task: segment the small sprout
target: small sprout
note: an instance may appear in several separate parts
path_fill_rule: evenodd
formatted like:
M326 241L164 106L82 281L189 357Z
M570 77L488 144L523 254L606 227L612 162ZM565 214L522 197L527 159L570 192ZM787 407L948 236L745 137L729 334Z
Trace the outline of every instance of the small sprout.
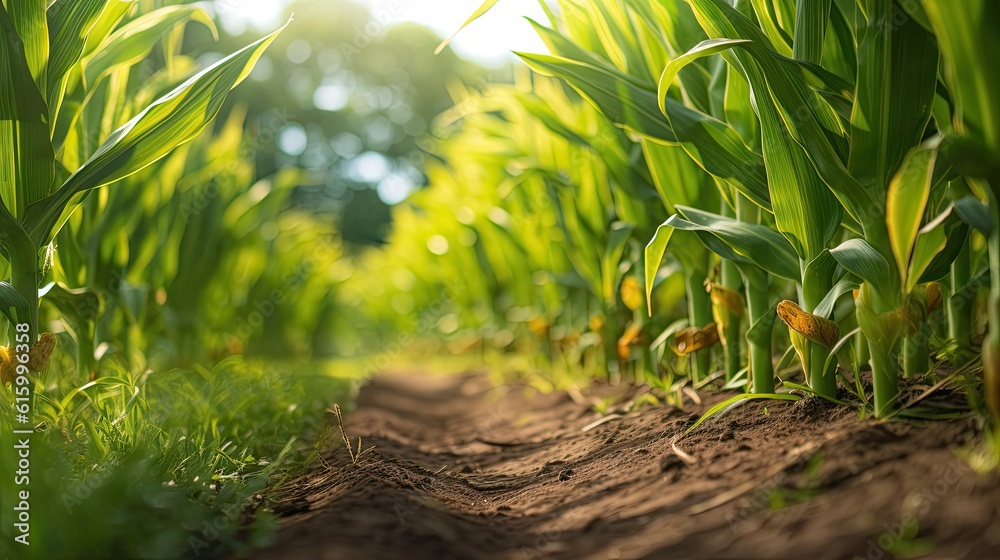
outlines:
M346 431L341 410L338 404L334 404L333 408L327 411L332 412L336 417L343 441L348 451L353 465L357 465L363 456L374 449L374 446L362 450L362 438L359 435L357 446L357 450L355 451L349 438Z

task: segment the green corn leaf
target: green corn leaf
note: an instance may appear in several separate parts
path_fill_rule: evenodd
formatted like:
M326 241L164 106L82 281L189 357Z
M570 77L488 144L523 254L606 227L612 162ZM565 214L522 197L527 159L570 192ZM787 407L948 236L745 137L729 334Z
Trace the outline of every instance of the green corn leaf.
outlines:
M463 29L479 18L484 15L497 4L499 0L485 0L475 12L467 18L467 20L450 36L441 43L435 50L435 54L440 54L444 49L458 34Z
M695 10L710 35L730 33L737 35L738 40L724 39L713 45L732 66L742 68L749 83L762 131L762 145L777 229L787 236L801 258L811 259L824 249L839 225L841 212L833 193L823 182L802 146L793 137L799 121L807 122L811 111L802 111L809 101L816 110L833 111L794 76L796 67L784 64L775 57L775 52L760 45L765 40L743 15L735 11L720 11L707 0ZM790 84L787 93L794 99L794 85L798 84L801 103L792 106L788 100L782 105L779 94L784 83ZM824 146L831 148L823 132L817 132ZM731 14L733 21L716 21ZM730 47L740 47L736 52L730 51ZM700 0L691 0L693 5Z
M628 241L634 229L633 225L622 223L618 223L613 225L603 257L601 261L602 283L603 293L605 300L610 306L616 299L617 277L618 266L624 253Z
M993 225L987 205L971 194L954 201L956 213L969 225L988 236L992 230Z
M687 154L682 147L657 143L644 138L641 143L646 162L650 171L654 185L668 213L674 214L676 205L707 207L707 204L700 204L701 200L707 192L711 192L712 187L706 185L706 175Z
M840 279L838 272L843 272L838 268L839 264L828 249L823 251L805 265L802 272L801 284L802 288L802 302L818 302L828 295L827 291L832 279L836 281ZM812 313L816 313L815 309L804 309Z
M12 324L18 322L18 316L23 317L27 312L29 308L29 304L25 298L7 282L0 282L0 311Z
M619 74L602 67L563 58L546 55L517 53L536 72L565 79L584 96L588 98L613 121L643 135L666 142L675 143L677 141L669 122L656 111L655 94L631 83L622 81Z
M912 291L934 260L947 246L948 239L946 222L951 216L953 207L949 206L944 212L921 229L915 241L912 256L904 285L907 292Z
M532 20L528 19L536 32L549 50L551 55L560 58L570 60L600 68L641 89L650 90L655 88L655 84L648 80L623 71L600 56L585 49L569 38L553 30L540 25Z
M189 22L200 22L210 29L217 40L218 34L215 24L206 10L199 8L180 6L169 6L145 14L129 22L117 30L104 42L102 47L84 61L83 77L88 88L92 88L101 77L119 68L133 65L144 59L163 36L177 26Z
M760 115L761 125L775 128L763 142L765 148L771 145L781 148L779 154L792 153L795 159L778 167L796 170L796 176L805 172L797 160L801 159L788 141L789 134L816 169L817 174L848 211L852 219L863 224L872 222L871 208L878 206L876 198L848 172L841 159L842 127L835 112L820 96L776 58L770 42L753 22L730 6L723 0L687 0L709 36L717 38L744 39L752 41L741 45L739 51L723 53L724 58L747 69L749 74L754 62L759 66L760 76L750 81L758 100L773 98L778 114ZM828 203L815 200L796 203L808 208L820 220L826 221L835 208L830 208ZM797 179L789 178L781 181L771 180L771 185L778 184L787 189ZM781 230L791 232L796 225L790 217ZM812 195L820 197L811 184L807 187ZM799 243L807 244L806 240L798 239ZM772 125L776 120L781 126Z
M932 25L922 4L918 2L901 1L897 5L904 10L909 17L913 18L920 26L929 31L933 31Z
M920 142L931 116L937 83L938 49L933 36L910 18L898 25L892 19L894 4L891 0L874 0L870 3L867 26L863 31L858 48L859 71L856 100L851 120L852 128L849 167L853 176L874 189L876 198L880 198L891 178L909 150Z
M597 73L576 68L554 66L545 71L535 66L536 71L560 77L591 101L612 121L659 143L681 144L695 162L709 173L734 185L745 196L763 208L771 210L765 170L760 155L748 149L737 132L724 123L691 109L672 99L667 102L669 127L662 127L662 117L650 103L650 93L655 92L656 86L617 69L558 33L533 23L540 36L554 55L560 60L598 70ZM528 58L542 55L521 55ZM645 114L646 118L638 119L639 114Z
M668 225L664 224L658 227L653 237L647 245L644 251L644 264L645 288L648 314L652 317L652 306L651 295L655 280L661 264L669 242L676 228Z
M740 135L748 146L755 151L760 151L760 125L751 103L750 88L744 76L734 67L726 64L728 74L724 102L724 109L725 119Z
M853 83L857 76L856 59L855 35L851 27L851 22L853 22L855 9L853 5L846 7L850 12L850 17L845 16L844 2L840 1L834 3L830 12L830 25L822 59L822 65L836 75L851 82L853 91Z
M604 68L557 57L519 53L529 66L541 73L562 78L600 109L610 120L657 142L682 145L701 167L713 175L733 184L748 198L765 209L771 209L762 159L747 148L737 133L725 123L688 108L672 99L666 102L670 121L657 112L656 93L620 79L617 74Z
M730 49L737 45L749 42L744 40L716 39L710 39L700 43L692 49L668 63L663 70L659 80L658 89L658 105L662 113L667 114L666 104L668 93L679 73L684 67L698 59Z
M4 7L0 5L0 99L0 199L14 217L20 219L28 205L47 195L54 177L54 156L49 138L48 115L45 102L32 76L32 70L26 57L26 47L17 33L15 26Z
M50 40L47 74L48 89L47 93L50 104L55 100L54 94L60 87L60 82L69 70L78 63L83 51L89 31L95 21L100 15L109 0L56 0L47 11Z
M890 266L883 256L866 241L862 239L849 239L829 252L837 261L843 267L860 278L865 282L876 288L881 286L892 285L891 271Z
M851 84L815 63L783 57L770 50L771 57L789 72L825 98L841 107L844 111L849 113L849 105L853 98L852 88ZM669 89L681 71L689 64L704 57L722 53L738 47L753 53L753 41L746 39L736 39L718 38L704 41L666 65L660 77L658 85L658 100L661 111L665 111L664 107Z
M74 329L82 329L95 322L100 312L102 304L100 293L94 290L86 288L76 289L71 289L59 283L50 283L39 291L39 295L42 300L50 302L58 308L61 315L69 321Z
M832 4L832 0L797 0L796 21L794 30L793 51L793 57L796 59L819 63L822 57L828 23Z
M112 0L107 0L103 9L99 15L90 25L83 51L83 56L88 56L96 51L107 39L126 16L135 13L136 0L126 0L122 1Z
M836 283L824 298L820 302L812 312L814 314L826 318L830 317L838 300L844 295L855 290L860 288L860 285L855 278L845 278Z
M751 3L763 30L770 42L771 48L784 56L789 57L793 56L792 42L791 38L781 28L777 20L777 15L773 9L771 0L750 0Z
M930 194L932 181L937 154L937 144L922 146L911 151L889 185L886 202L886 221L890 243L902 284L907 284L907 271L910 258Z
M639 47L637 40L637 33L629 19L627 9L612 9L603 2L595 2L591 4L592 15L591 20L594 29L605 51L609 55L609 59L624 71L632 75L646 77L651 75L651 71L644 65L646 58Z
M1000 49L1000 18L997 13L997 4L991 0L965 0L958 2L943 0L923 0L922 5L937 37L945 63L944 71L957 114L956 132L982 146L983 162L995 166L1000 154L1000 105L996 93L1000 87L1000 69L993 58Z
M559 116L546 102L543 98L538 95L532 94L522 94L517 96L520 104L551 131L578 145L590 147L591 143L585 138L575 132L561 120Z
M951 273L951 267L962 251L968 241L971 228L954 212L945 223L943 227L945 232L946 242L945 247L935 255L916 283L921 284L934 281L940 281Z
M9 15L24 47L24 55L31 75L35 81L40 92L46 92L46 77L50 51L49 42L49 31L46 16L46 0L18 0L7 3Z
M79 203L82 194L130 175L165 156L178 146L197 136L211 121L219 111L229 91L244 80L266 48L285 27L225 58L196 75L145 109L107 138L90 159L79 169L52 195L33 204L28 210L24 221L34 242L39 246L44 246Z
M765 226L735 220L693 208L677 206L678 214L668 219L665 224L680 230L696 232L708 248L724 258L740 263L753 264L777 276L790 279L798 279L800 274L797 257L793 249L781 235Z

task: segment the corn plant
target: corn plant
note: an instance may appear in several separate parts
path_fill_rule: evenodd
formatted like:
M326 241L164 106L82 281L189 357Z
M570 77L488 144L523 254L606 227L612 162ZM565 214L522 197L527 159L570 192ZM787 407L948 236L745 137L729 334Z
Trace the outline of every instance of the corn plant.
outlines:
M4 312L12 322L28 322L33 337L38 336L38 285L46 270L48 249L59 230L93 191L127 177L168 155L172 150L197 136L214 118L230 90L241 82L279 31L269 35L201 71L131 115L125 106L109 108L99 122L91 122L89 112L102 103L111 103L127 85L132 68L159 41L163 31L205 12L187 7L167 7L125 22L134 3L101 1L63 2L18 2L0 10L0 74L4 75L0 93L0 134L7 156L0 165L0 241L5 259L10 263L10 281L1 290Z
M971 183L976 184L988 200L988 219L968 219L987 234L990 259L991 287L988 309L990 329L982 348L986 399L995 416L1000 418L1000 210L1000 170L996 165L1000 144L997 100L989 91L1000 83L1000 74L988 58L1000 42L1000 13L994 4L981 0L953 4L934 0L926 0L922 4L926 12L925 24L934 31L939 42L944 66L944 76L954 103L949 122L943 118L938 127L947 135L937 147ZM967 200L970 216L985 214L984 209L973 199Z
M995 77L983 55L993 48L999 13L982 0L953 9L938 1L854 0L662 0L657 2L557 0L548 12L549 26L534 24L550 53L520 55L535 72L561 79L627 134L670 216L646 248L644 273L648 300L663 261L681 262L688 278L689 321L700 327L706 321L707 296L694 285L717 262L721 278L710 293L721 337L726 343L726 373L732 378L743 358L731 342L741 331L739 317L749 315L745 337L754 392L773 392L771 327L777 314L787 326L811 391L831 399L837 397L837 363L861 376L860 361L870 362L876 416L889 416L897 408L899 371L912 377L929 371L933 326L927 322L938 306L947 305L949 344L960 349L971 344L977 281L991 271L990 330L983 349L986 392L992 408L1000 411L997 283L1000 248L996 194L994 105L989 94ZM974 270L972 230L987 236L991 262L982 275ZM640 200L618 183L616 196ZM544 124L559 132L567 124L549 119ZM842 334L856 325L861 335L855 340ZM486 2L470 20L481 16L496 2ZM793 297L782 289L785 280L795 283ZM706 259L701 244L719 259ZM956 360L962 352L939 352Z

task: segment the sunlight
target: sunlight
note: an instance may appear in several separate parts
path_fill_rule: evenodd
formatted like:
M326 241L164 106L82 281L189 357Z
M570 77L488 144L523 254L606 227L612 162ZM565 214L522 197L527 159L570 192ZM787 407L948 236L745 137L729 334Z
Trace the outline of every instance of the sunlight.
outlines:
M496 63L517 59L511 51L546 52L543 44L524 17L529 17L542 23L546 21L544 13L536 0L501 0L491 11L462 31L450 44L462 56L488 63ZM411 21L430 27L443 37L450 36L480 4L480 0L400 0L401 8L397 17L402 21ZM395 0L365 0L373 12L388 9Z
M460 33L451 44L459 55L492 65L517 59L511 51L545 52L544 45L524 18L529 17L542 23L546 22L545 14L536 0L502 0L488 13ZM387 21L391 24L413 22L427 26L443 37L451 35L480 4L479 0L361 0L381 22ZM262 30L278 25L285 2L280 0L215 0L213 5L223 27L228 33L238 34L250 27ZM331 9L335 9L338 0L330 0Z

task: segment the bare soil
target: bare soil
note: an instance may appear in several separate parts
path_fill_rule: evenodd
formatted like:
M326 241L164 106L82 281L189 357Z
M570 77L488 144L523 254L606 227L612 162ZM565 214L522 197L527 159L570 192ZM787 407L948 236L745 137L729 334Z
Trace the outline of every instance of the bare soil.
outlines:
M412 374L385 374L375 378L360 391L357 410L347 415L347 431L373 449L354 465L342 445L317 470L283 488L273 507L283 518L276 545L257 553L257 559L429 559L806 558L1000 558L1000 479L976 475L955 452L978 437L974 421L860 421L857 412L812 397L795 402L749 402L685 435L684 431L699 414L729 394L705 395L703 404L682 410L649 406L591 427L602 416L564 393L542 394L523 386L494 386L481 374L446 377ZM595 395L629 401L638 389L595 388Z

